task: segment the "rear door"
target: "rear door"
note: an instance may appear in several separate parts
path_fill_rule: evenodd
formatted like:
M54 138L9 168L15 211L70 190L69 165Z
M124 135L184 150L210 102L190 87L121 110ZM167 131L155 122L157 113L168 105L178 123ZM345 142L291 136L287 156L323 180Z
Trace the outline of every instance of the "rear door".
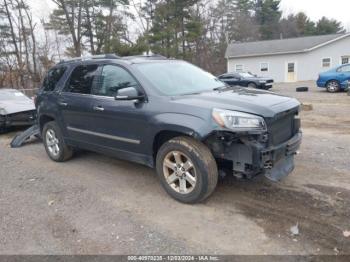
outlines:
M93 114L91 90L95 82L96 77L99 71L99 66L94 64L88 65L80 65L75 68L72 73L62 92L60 94L58 98L58 104L62 117L62 121L64 124L65 130L64 130L69 139L80 142L90 142L90 137L82 131L86 131L90 130L94 124L91 120L91 115Z

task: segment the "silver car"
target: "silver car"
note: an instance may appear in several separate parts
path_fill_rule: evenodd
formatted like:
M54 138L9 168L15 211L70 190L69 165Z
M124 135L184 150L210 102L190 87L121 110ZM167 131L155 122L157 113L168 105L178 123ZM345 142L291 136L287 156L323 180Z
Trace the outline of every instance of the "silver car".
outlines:
M28 126L34 124L36 119L36 111L34 103L31 99L18 90L12 89L0 89L0 132L4 132L8 127L19 126Z

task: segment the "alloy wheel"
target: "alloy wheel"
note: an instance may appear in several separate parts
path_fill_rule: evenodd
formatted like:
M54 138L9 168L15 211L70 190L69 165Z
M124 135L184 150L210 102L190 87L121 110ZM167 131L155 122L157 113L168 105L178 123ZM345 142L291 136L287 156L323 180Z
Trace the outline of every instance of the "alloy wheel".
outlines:
M329 83L328 86L328 91L331 92L336 92L338 89L338 83L334 81L333 81Z
M194 189L197 183L196 170L191 160L188 156L181 152L177 151L171 151L165 156L163 163L163 173L168 184L175 192L182 194L187 194L191 193Z
M57 157L60 154L59 141L54 130L52 129L48 129L46 133L46 145L49 152L53 157Z

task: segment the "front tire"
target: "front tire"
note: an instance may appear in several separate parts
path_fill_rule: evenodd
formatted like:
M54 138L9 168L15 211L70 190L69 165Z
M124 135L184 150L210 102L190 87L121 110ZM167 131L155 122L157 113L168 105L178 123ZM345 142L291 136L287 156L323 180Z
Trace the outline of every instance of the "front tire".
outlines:
M190 204L201 202L212 194L216 187L218 179L218 171L216 162L208 147L198 141L188 137L176 137L162 145L157 154L156 165L159 178L163 187L170 196L180 202Z
M50 158L51 159L56 162L63 162L69 160L73 155L73 149L66 145L66 144L63 138L62 133L56 122L52 121L45 124L43 130L42 134L42 138L44 143L45 149L47 153Z
M326 86L328 92L333 93L339 92L340 88L340 85L338 81L334 80L330 81L329 81Z
M253 83L249 83L248 86L250 88L258 89L257 88L257 84Z

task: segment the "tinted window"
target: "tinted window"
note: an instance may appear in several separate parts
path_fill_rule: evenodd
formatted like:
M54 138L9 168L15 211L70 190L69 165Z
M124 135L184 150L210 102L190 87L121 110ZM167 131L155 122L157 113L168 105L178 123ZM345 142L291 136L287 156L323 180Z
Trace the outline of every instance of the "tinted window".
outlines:
M58 68L54 68L50 70L44 80L43 85L43 90L46 91L53 91L56 87L57 84L63 75L66 69L65 67L60 67Z
M102 72L92 90L92 94L96 95L113 97L117 95L117 91L120 89L130 87L134 87L138 85L134 78L130 74L129 72L122 68L118 66L111 65L107 65L103 67Z
M342 67L338 70L341 72L350 72L350 65L347 65Z
M72 73L68 84L65 89L66 92L78 93L83 94L91 94L91 91L94 80L98 70L98 66L96 65L85 65L83 66L79 66L74 69Z
M223 79L230 79L234 77L231 75L224 75L226 76L221 76L218 78Z
M250 73L246 72L243 72L241 73L236 77L241 78L239 77L244 78L249 78L256 77Z

